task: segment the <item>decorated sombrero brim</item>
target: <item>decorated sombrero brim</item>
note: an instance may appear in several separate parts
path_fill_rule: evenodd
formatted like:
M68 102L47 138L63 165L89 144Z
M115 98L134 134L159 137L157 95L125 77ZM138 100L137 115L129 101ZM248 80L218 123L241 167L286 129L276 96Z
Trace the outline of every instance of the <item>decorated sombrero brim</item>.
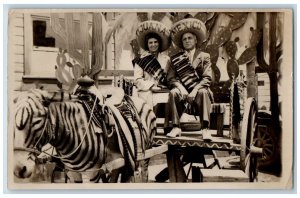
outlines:
M170 29L166 27L163 23L156 21L151 21L153 20L149 21L146 21L140 24L137 29L136 34L138 43L141 48L146 49L145 37L150 33L156 33L161 39L162 43L161 50L164 51L169 48L171 44L170 33Z
M197 38L197 47L200 47L201 43L206 40L206 36L207 30L205 24L201 21L197 19L193 18L188 18L177 22L172 26L171 33L171 38L175 45L176 45L181 48L183 48L182 41L182 35L185 33L189 32L195 34Z

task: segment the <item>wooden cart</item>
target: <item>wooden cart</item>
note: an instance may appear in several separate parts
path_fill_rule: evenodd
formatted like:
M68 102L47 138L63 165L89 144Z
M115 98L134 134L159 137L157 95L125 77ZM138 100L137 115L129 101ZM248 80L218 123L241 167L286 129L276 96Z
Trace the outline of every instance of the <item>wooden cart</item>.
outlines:
M205 142L200 131L184 132L181 137L171 138L164 136L163 134L155 136L154 140L154 144L159 145L168 145L168 150L166 153L167 156L168 170L170 182L186 182L191 169L192 171L192 181L248 181L253 182L257 177L257 156L262 154L262 149L255 146L255 139L257 131L257 106L254 98L248 98L245 103L245 108L241 127L240 144L235 144L230 135L230 131L224 131L224 135L220 137L217 134L217 130L210 130L212 137L212 142ZM212 154L214 158L213 166L217 164L218 168L210 169L213 167L207 165L204 158L205 154ZM238 156L230 156L219 158L216 154L217 151L230 151L238 154ZM190 162L189 171L185 172L183 167ZM204 164L202 169L197 165L199 162ZM188 161L184 161L185 155L194 157L187 157ZM223 163L227 161L227 166Z

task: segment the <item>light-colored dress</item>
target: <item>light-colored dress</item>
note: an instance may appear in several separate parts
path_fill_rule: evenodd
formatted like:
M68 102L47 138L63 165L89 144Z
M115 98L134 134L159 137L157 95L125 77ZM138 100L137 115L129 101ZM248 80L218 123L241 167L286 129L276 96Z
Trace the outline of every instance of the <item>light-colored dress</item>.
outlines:
M153 100L151 88L156 85L159 85L159 82L150 74L145 71L137 64L135 64L134 71L135 84L137 88L137 92L139 97L143 99L153 108ZM159 53L157 59L165 73L167 73L170 66L170 57L162 53ZM146 52L141 55L141 58L150 55L149 52Z

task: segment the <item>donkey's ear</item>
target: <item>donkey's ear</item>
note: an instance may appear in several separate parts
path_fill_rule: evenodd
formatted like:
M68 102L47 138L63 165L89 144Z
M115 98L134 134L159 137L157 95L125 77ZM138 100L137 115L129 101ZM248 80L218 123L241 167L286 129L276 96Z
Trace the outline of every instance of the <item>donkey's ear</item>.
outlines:
M34 94L35 97L43 100L48 99L50 99L51 96L48 91L41 89L33 89L31 90L30 90L32 94Z

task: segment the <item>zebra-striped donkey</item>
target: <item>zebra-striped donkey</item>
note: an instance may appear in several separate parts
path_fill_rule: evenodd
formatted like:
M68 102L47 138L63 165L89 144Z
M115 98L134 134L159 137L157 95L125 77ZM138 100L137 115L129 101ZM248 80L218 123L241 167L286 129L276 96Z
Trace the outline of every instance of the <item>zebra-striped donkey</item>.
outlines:
M136 159L138 151L144 151L151 147L152 139L156 132L155 116L152 110L144 102L137 98L132 99L128 98L129 103L134 103L136 115L132 116L140 119L139 125L131 119L124 119L126 113L119 111L122 107L113 105L108 103L101 106L101 110L97 104L97 100L90 106L85 104L79 99L79 95L53 95L43 90L35 89L25 93L18 98L16 105L14 132L14 175L19 178L26 178L30 177L33 171L40 153L43 146L49 143L56 149L57 156L51 156L61 160L64 165L65 170L73 172L85 172L87 178L92 182L99 182L100 178L105 182L117 182L120 173L122 182L128 182L130 178L138 167ZM147 160L143 172L143 183L147 178ZM128 125L136 125L135 130L132 130L134 127ZM98 119L90 115L97 115ZM110 179L104 176L109 175ZM86 110L89 109L90 113Z

